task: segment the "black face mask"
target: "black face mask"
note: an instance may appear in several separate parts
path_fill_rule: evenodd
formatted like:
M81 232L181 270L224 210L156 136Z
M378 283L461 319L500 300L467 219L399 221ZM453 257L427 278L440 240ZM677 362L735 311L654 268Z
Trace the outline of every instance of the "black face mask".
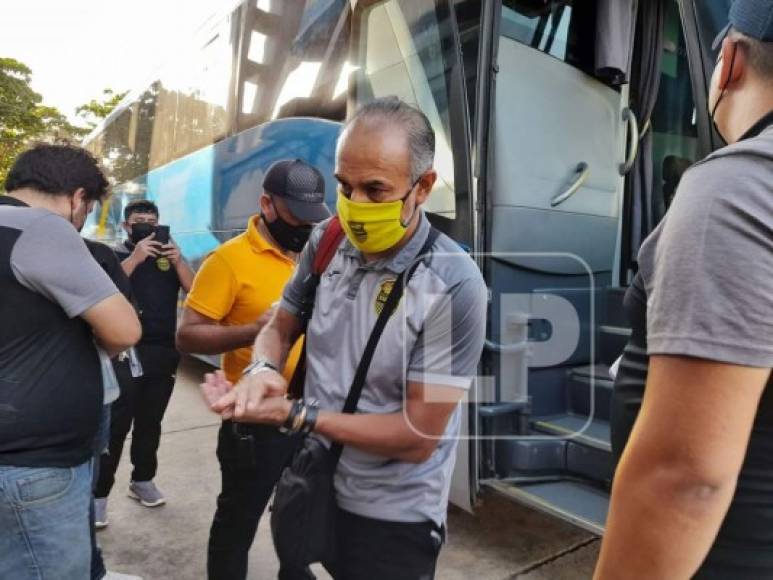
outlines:
M145 238L149 236L155 232L155 226L147 223L136 223L132 225L130 237L131 242L135 245Z
M313 227L309 225L297 226L293 226L289 224L281 218L275 208L276 219L269 223L264 217L263 220L267 227L271 235L282 248L296 253L302 250L309 238Z

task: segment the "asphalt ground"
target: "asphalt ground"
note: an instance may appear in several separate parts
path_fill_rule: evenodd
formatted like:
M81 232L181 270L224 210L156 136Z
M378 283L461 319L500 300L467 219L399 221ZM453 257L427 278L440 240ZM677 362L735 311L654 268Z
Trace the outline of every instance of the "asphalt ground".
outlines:
M145 508L126 496L130 469L127 446L108 505L109 526L97 534L109 569L142 576L146 580L197 580L206 578L206 544L221 480L215 450L219 420L205 408L198 391L199 379L210 368L195 359L185 359L181 365L175 390L164 421L156 482L167 498L167 504L157 508ZM449 510L448 541L441 553L436 579L441 580L527 580L577 580L590 578L598 554L599 540L583 530L495 495L483 494L474 516L452 506ZM264 515L250 554L249 580L275 579L279 564L274 554L267 519ZM319 567L318 579L329 579L328 575Z

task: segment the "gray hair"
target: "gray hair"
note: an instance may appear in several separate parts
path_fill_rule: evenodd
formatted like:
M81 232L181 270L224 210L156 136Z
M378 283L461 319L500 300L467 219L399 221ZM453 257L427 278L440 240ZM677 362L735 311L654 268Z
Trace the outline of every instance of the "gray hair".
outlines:
M425 114L417 108L408 104L395 96L388 96L375 99L359 107L346 124L346 128L352 126L355 122L365 120L376 120L399 126L405 131L410 149L411 165L411 181L415 182L433 166L435 150L435 134L429 121Z
M730 30L729 37L745 47L747 52L750 66L762 79L769 81L773 81L773 42L764 42L748 36L734 29Z

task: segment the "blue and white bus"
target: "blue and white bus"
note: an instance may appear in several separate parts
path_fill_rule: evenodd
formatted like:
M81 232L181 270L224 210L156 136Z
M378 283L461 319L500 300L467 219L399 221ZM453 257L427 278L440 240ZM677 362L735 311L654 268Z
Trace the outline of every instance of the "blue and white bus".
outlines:
M396 95L422 108L438 135L436 164L440 178L427 207L432 222L476 255L490 290L488 336L477 386L466 406L468 440L459 447L452 501L470 509L484 486L599 533L603 530L612 471L609 432L611 382L607 371L630 334L622 312L622 296L635 271L637 247L663 216L684 168L720 145L707 111L708 84L714 61L709 44L726 19L730 0L245 0L203 27L196 43L126 99L85 141L110 172L115 183L113 199L97 212L89 234L110 239L120 235L121 208L133 197L154 199L187 259L196 265L220 243L242 231L256 208L263 172L278 158L299 157L320 168L326 176L329 204L334 204L334 144L346 114L376 96Z

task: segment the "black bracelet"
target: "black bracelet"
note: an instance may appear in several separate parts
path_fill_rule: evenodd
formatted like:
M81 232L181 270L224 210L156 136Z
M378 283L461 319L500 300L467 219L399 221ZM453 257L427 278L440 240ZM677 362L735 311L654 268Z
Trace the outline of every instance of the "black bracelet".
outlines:
M281 430L286 433L294 433L293 427L294 423L304 404L302 398L293 400L291 408L287 418L281 426Z
M318 401L311 401L306 405L307 411L303 424L300 431L302 434L306 435L312 432L315 427L319 412Z

